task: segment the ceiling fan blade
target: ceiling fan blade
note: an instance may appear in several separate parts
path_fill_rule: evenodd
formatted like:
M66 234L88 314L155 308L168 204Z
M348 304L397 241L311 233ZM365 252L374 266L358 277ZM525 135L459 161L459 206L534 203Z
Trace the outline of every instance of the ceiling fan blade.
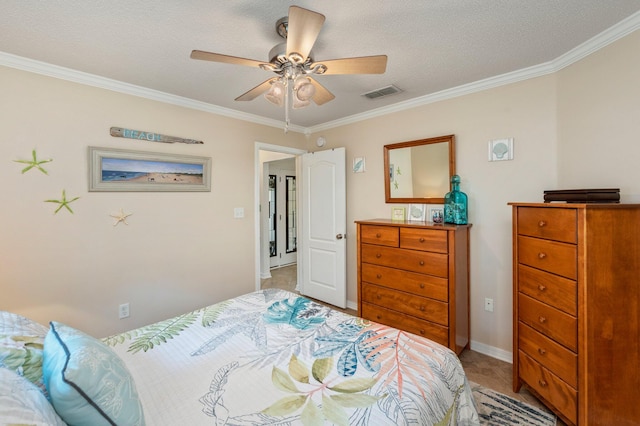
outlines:
M325 61L321 61L317 63L311 64L311 68L317 65L322 64L328 68L322 75L339 74L381 74L386 71L387 57L386 55L378 55L376 56L359 57L338 59Z
M315 88L316 90L314 95L312 99L317 105L321 105L334 99L336 97L332 93L319 83L311 77L307 77Z
M238 101L250 101L269 90L272 82L278 79L278 77L274 77L265 81L241 95L234 100Z
M209 61L224 63L247 66L254 67L260 67L261 64L265 64L267 62L226 55L208 52L197 50L192 50L190 57L193 59Z
M304 62L308 56L317 38L325 20L325 16L319 13L315 12L295 6L290 6L288 18L287 41L287 46L286 53L288 58L293 53L298 53L301 57L300 63Z

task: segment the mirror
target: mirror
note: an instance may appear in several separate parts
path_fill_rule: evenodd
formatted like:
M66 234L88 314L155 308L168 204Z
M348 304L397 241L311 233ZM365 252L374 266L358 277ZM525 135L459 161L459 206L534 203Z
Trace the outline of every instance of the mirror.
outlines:
M397 143L384 146L385 188L385 203L443 204L445 194L450 191L450 179L455 173L455 135L449 135L433 138Z

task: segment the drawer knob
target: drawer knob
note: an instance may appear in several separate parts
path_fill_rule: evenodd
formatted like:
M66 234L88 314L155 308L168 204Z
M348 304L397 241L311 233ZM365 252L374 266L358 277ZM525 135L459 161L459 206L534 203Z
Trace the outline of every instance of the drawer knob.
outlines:
M545 387L547 386L547 382L541 379L539 379L538 382L541 387Z
M376 275L377 279L379 279L383 276L380 274L378 274Z
M540 285L539 283L538 288L540 291L544 291L546 290L546 286L545 286L541 284Z
M419 242L423 243L425 240L422 236L419 240Z
M538 352L540 355L544 355L546 354L546 350L542 348L538 348Z
M376 238L381 238L381 234L379 233L377 233L376 236Z
M422 304L420 307L420 311L424 312L425 310L425 308Z
M543 227L547 225L546 221L540 220L542 221L539 221L538 225L539 227Z
M543 324L546 323L547 319L545 317L541 316L539 318L539 322Z
M376 318L378 320L382 319L381 318L381 315L377 315Z
M422 266L424 266L425 262L422 260L418 263Z
M378 294L376 295L378 300L380 300L382 298L380 294Z
M420 332L421 335L424 335L425 333L424 329L421 329Z
M424 283L420 283L419 286L422 290L423 289L425 288L425 284Z
M376 258L381 258L382 254L381 256L381 253L376 253Z
M543 259L547 257L546 253L541 252L538 254L538 258L540 259Z

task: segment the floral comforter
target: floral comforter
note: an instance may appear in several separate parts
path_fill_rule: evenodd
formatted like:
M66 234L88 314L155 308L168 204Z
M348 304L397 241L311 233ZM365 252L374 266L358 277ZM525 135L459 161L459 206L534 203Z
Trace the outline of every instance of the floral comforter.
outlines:
M148 425L464 425L479 424L470 388L458 359L449 349L429 340L336 311L292 293L271 289L245 295L161 322L103 339L124 361L134 378Z

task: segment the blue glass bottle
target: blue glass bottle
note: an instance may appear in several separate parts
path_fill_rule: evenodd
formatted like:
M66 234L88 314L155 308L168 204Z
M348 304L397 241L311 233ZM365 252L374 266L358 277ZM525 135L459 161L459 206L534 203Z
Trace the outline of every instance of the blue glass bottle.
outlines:
M444 208L444 222L446 223L459 224L457 225L467 224L467 195L459 190L460 177L454 174L451 178L452 190L445 195Z

